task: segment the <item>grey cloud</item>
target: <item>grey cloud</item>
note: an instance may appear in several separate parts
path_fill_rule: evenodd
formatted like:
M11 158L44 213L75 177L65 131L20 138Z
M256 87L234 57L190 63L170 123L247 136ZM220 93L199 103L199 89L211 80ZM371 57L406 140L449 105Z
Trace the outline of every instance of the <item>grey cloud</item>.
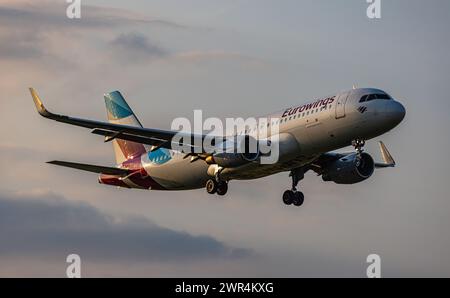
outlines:
M140 62L160 58L169 59L176 62L193 62L227 60L244 61L254 66L263 65L260 60L236 53L230 53L221 50L211 51L196 50L178 53L170 51L151 40L144 34L132 31L143 27L147 30L153 28L183 29L190 28L165 19L152 19L147 16L121 9L83 5L81 20L71 20L66 17L66 5L60 2L52 1L36 1L26 2L26 6L21 1L17 3L0 4L0 60L9 60L36 59L34 61L53 69L65 70L81 66L87 57L91 58L100 54L111 53L115 59L131 62ZM72 55L75 51L84 55ZM93 36L96 42L90 42Z
M128 34L123 33L116 37L111 43L117 53L120 55L131 58L133 58L128 60L142 58L159 58L168 55L167 51L159 46L149 41L149 40L145 35L138 33L126 33Z
M147 27L170 28L178 29L186 27L167 20L155 19L122 9L82 5L82 18L78 20L66 18L66 4L59 1L39 1L25 2L20 2L0 3L0 59L26 59L43 58L56 65L61 64L65 69L70 62L61 50L65 47L74 47L82 46L87 34L95 33L99 31L109 33L116 28L123 29L134 26L143 25ZM160 55L164 53L162 49L151 45L139 36L125 35L118 38L117 43L124 47L130 47L141 55L145 54ZM66 39L73 37L72 44L67 44Z
M194 236L184 232L179 232L162 227L142 218L129 218L122 220L107 215L87 204L70 202L57 195L49 193L47 194L14 196L0 195L0 255L7 256L58 257L73 252L80 254L84 259L99 262L112 259L124 261L185 261L216 258L223 259L232 259L250 255L249 250L231 248L209 236Z
M62 26L69 27L104 27L129 25L141 23L145 24L175 28L186 28L184 26L168 20L154 19L125 10L121 9L86 5L82 4L82 17L78 20L67 19L66 12L67 5L63 2L59 1L35 1L29 2L24 5L19 0L18 4L14 3L0 4L0 24L14 24L21 27L31 25L35 27L58 28Z
M31 34L23 34L21 39L18 35L9 34L6 36L1 36L0 51L0 57L4 58L25 59L40 58L43 54L40 48L36 47L36 37Z

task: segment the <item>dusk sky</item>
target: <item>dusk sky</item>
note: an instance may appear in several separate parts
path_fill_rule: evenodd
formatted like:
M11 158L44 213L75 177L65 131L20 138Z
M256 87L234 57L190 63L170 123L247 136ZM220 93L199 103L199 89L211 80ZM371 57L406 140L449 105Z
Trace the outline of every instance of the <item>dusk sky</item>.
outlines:
M449 132L449 55L450 1L382 0L382 19L372 20L366 16L366 0L210 0L82 1L82 19L66 18L66 0L0 0L0 165L0 276L65 276L67 255L75 252L82 257L82 276L212 277L366 277L366 256L373 253L381 256L383 277L450 277ZM353 86L382 88L406 106L406 119L394 130L368 142L365 149L380 161L377 141L383 140L398 163L396 168L379 170L367 181L348 186L326 182L309 172L300 185L307 199L301 208L284 207L280 196L291 184L288 172L253 181L231 181L228 196L222 199L208 195L204 189L184 192L164 192L121 189L98 184L96 175L48 165L46 160L64 160L112 166L115 162L112 146L88 130L45 120L37 114L27 87L35 87L48 108L56 112L89 119L106 120L103 93L120 90L145 127L168 129L176 116L192 118L194 109L202 109L205 117L245 117L263 115L348 89Z

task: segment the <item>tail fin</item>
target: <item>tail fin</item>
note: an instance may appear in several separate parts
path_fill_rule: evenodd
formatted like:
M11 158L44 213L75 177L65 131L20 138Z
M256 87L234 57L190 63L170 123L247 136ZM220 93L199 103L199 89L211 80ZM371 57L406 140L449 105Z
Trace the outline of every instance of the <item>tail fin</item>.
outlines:
M135 115L119 91L115 91L104 95L108 119L110 123L142 127L140 122ZM127 160L144 154L146 150L143 144L117 139L112 141L114 146L115 156L117 164L120 164Z

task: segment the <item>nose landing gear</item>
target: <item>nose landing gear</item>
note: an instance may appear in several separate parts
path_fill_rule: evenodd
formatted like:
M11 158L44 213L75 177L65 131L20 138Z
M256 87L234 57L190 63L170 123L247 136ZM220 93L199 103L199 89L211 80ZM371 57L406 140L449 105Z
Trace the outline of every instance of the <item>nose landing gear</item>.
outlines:
M364 149L365 144L365 140L361 139L356 139L352 141L352 145L355 149L358 154L360 155L364 150L363 147Z
M298 207L303 205L304 201L304 195L302 192L297 190L297 186L300 180L301 181L304 177L304 171L301 167L300 169L292 170L290 174L292 178L292 189L290 190L285 191L283 195L283 200L284 204L289 205L293 205Z

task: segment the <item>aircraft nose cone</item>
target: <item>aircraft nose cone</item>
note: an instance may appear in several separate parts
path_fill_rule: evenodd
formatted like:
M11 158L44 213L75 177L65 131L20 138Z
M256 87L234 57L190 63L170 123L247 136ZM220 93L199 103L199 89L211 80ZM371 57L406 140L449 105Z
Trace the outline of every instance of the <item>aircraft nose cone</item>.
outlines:
M406 110L404 106L399 102L395 101L392 101L389 107L389 111L388 112L389 116L388 116L394 125L397 125L402 122L406 115Z

